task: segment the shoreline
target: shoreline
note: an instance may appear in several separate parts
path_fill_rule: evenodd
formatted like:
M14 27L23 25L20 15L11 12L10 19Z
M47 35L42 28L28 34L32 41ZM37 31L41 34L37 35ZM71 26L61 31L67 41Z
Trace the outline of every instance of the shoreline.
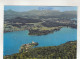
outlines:
M65 27L60 30L61 31L63 30L63 31L65 30L68 29L68 30L75 30L76 31L76 29L73 29L69 27L67 28L67 27ZM28 36L30 35L28 35L28 30L25 31L14 32L14 33L26 33L26 31ZM52 35L52 34L55 34L57 32L51 33L47 35ZM46 36L46 35L44 35L41 37ZM37 36L38 38L39 36ZM63 43L61 43L62 45ZM12 34L12 33L9 33ZM66 38L63 38L66 39ZM23 39L23 40L25 40ZM57 31L58 32L58 31ZM26 35L25 35L26 36ZM31 36L30 36L31 37ZM33 41L33 40L32 40ZM52 45L51 46L52 46Z
M78 44L77 43L77 40L73 40L75 41L68 41L65 43L61 44L57 46L52 46L41 47L37 47L33 49L33 47L29 52L31 51L32 49L32 51L36 49L40 49L43 48L43 52L45 48L51 48L49 47L54 48L55 47L56 49L59 48L63 47L64 49L63 45L64 46L70 45L72 48L73 44ZM8 57L19 54L23 54L23 51L22 53L17 53L9 55L5 55L4 57ZM28 52L24 52L24 53L28 53ZM77 45L75 45L75 46L76 46ZM66 47L66 49L67 49L67 48Z
M64 27L69 28L78 29L76 28L64 26L61 27L59 27L52 30L40 30L42 31L38 30L32 30L34 29L29 30L25 29L26 30L22 30L10 31L6 31L8 32L4 31L4 33L16 32L19 31L23 31L27 30L29 33L27 34L32 36L32 35L36 36L34 35L38 36L45 35L52 33L56 32L54 31L58 31L62 28L66 28Z

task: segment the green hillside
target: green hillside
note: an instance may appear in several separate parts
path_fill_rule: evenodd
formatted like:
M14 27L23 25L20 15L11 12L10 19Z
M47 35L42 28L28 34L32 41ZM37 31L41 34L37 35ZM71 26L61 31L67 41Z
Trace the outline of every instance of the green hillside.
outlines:
M64 44L62 44L58 46L54 46L42 47L33 48L28 51L29 52L17 53L12 55L4 56L4 59L76 59L76 52L77 48L76 44L77 46L76 41L71 41L69 42L68 42Z

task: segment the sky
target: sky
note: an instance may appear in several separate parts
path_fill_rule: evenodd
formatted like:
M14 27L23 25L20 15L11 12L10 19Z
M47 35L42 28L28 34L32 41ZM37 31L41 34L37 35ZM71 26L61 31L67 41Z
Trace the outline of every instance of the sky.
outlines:
M77 11L77 7L66 6L64 7L56 6L58 7L54 6L6 6L5 5L4 10L12 10L20 12L28 11L33 10L58 10L63 12L64 11L73 11L73 10Z

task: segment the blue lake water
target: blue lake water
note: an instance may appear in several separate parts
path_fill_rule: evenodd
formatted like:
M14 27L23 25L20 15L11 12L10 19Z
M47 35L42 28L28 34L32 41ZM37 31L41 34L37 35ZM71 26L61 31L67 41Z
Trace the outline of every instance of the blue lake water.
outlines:
M64 27L66 28L61 28L61 30L47 35L37 36L32 36L28 35L28 31L27 30L23 31L19 31L13 32L4 33L4 55L10 55L16 53L20 52L19 51L20 46L24 44L31 43L32 41L37 42L39 43L38 47L47 46L55 46L65 43L69 41L72 41L77 40L77 30L76 29L68 28Z

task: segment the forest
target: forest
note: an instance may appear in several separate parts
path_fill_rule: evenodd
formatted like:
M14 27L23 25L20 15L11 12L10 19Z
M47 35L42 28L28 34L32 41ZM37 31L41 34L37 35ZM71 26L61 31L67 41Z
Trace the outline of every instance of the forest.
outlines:
M76 45L77 41L69 41L69 42L62 44L58 46L53 46L43 47L39 47L33 48L28 50L28 52L17 53L15 54L4 56L4 59L76 59L76 55L77 51L76 53L77 47L76 49L77 43Z

